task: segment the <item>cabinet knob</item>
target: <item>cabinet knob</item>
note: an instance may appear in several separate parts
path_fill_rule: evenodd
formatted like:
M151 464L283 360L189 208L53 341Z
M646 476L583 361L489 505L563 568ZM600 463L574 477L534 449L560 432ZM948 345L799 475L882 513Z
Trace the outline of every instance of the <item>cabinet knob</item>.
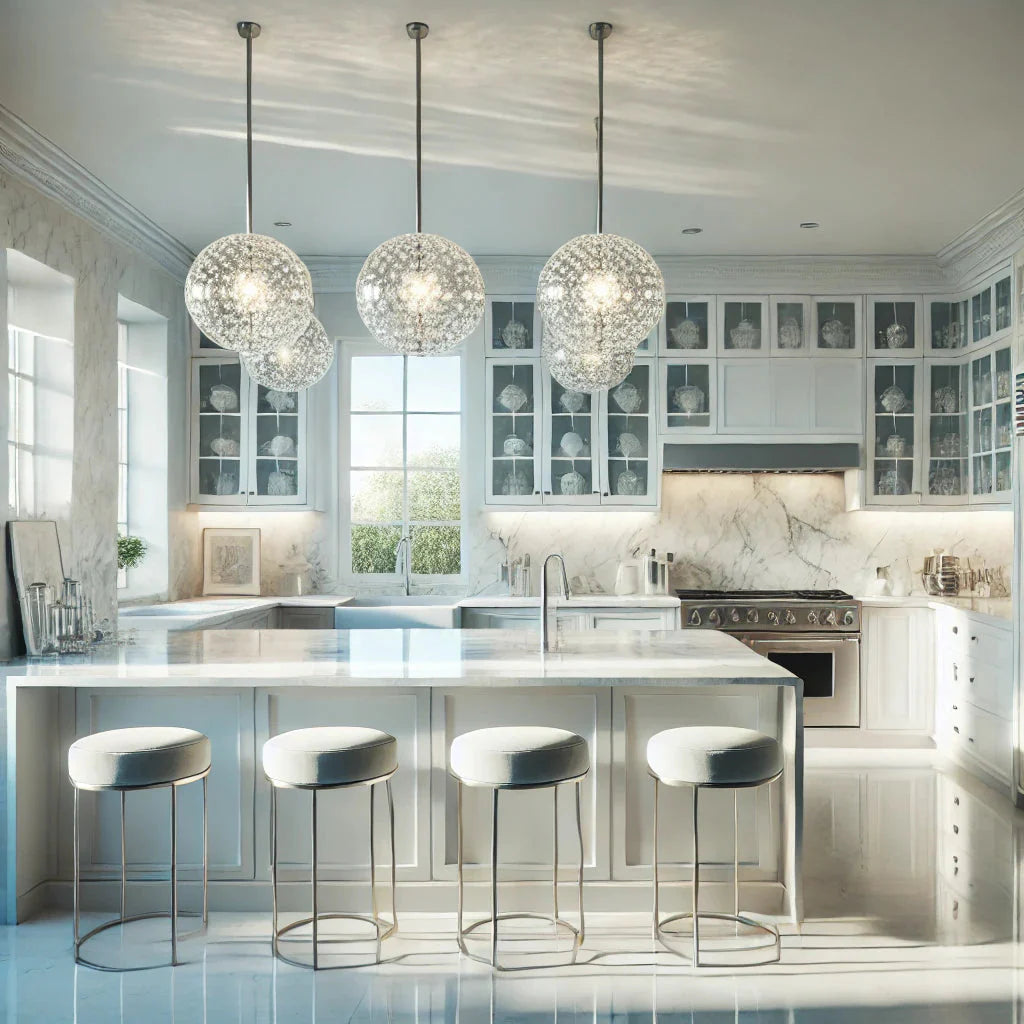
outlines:
M550 495L553 493L549 490L545 490L543 493L545 494L543 495Z
M969 681L972 685L975 681L975 676L970 676L969 679Z
M960 802L959 797L955 796L953 802L955 806L959 806Z
M952 632L955 634L958 634L958 627L954 625L952 628Z
M953 729L954 733L959 734L960 732L959 727L954 725Z
M537 495L540 495L541 492L539 490L535 490L534 493L535 497Z
M610 492L606 491L601 495L607 497L610 496Z
M973 635L970 638L971 642L976 642L978 641L978 637Z

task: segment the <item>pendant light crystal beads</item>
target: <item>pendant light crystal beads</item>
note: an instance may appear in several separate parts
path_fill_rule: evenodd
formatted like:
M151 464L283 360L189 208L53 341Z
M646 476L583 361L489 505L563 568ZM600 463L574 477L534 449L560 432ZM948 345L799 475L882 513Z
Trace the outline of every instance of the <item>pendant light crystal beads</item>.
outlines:
M360 317L377 340L388 349L406 355L427 355L443 353L454 349L479 323L484 313L485 295L483 278L471 256L454 242L435 234L414 233L397 236L385 242L370 254L359 273L356 286L357 307Z
M243 358L243 363L250 378L268 388L281 391L296 391L309 388L323 378L331 367L334 356L334 346L319 320L312 317L306 328L298 338Z
M651 255L635 242L615 234L599 233L578 236L563 245L549 258L540 275L537 300L546 330L553 333L572 350L586 351L618 346L632 352L660 320L664 309L665 297L664 281L660 270Z
M293 342L309 326L313 313L313 291L309 272L299 257L280 241L261 234L245 233L225 236L206 246L196 258L187 276L185 288L186 305L193 320L202 332L222 347L239 352L244 357L270 351L280 344Z
M563 387L575 392L593 392L615 387L629 375L635 363L636 343L631 342L628 347L620 343L582 343L577 340L567 341L551 330L545 330L542 346L542 356L552 377Z

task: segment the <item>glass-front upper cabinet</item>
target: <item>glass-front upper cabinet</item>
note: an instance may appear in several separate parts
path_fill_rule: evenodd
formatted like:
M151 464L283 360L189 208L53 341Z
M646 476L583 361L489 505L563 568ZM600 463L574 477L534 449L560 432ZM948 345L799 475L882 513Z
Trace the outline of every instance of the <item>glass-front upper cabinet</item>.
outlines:
M972 343L980 344L989 341L992 335L992 286L988 284L973 293L970 298L971 338Z
M862 304L860 296L838 295L834 296L815 296L811 298L813 352L818 355L859 356L862 352Z
M774 356L805 356L811 349L811 323L810 300L807 296L774 296L770 297L770 323L771 351Z
M485 351L488 356L538 355L540 350L541 328L540 315L534 296L488 296L486 301L485 330L486 334Z
M540 407L541 403L540 366L539 360L528 358L487 360L486 427L486 501L490 504L540 504L542 475L538 455L542 448Z
M997 277L993 285L994 327L993 337L998 338L1007 334L1012 326L1013 303L1012 294L1012 273L1008 270L1003 274Z
M271 390L250 380L237 359L205 358L193 360L191 501L205 505L294 505L306 502L306 393Z
M654 359L638 359L625 381L601 395L602 503L625 505L656 505L658 500L658 466L655 373Z
M719 354L725 356L754 356L767 354L769 347L769 331L768 302L765 296L723 296L718 299L717 319L720 342Z
M928 351L929 355L956 355L967 347L969 339L969 300L962 298L941 298L928 300L926 308L928 316L926 331Z
M928 447L927 478L922 501L931 504L953 504L965 502L968 492L968 367L962 363L933 362L928 365L929 376L927 442Z
M545 504L599 504L601 497L600 478L598 394L567 390L545 371L544 376L545 392L543 406L545 416L543 482L543 500Z
M1010 349L1005 348L976 357L970 364L970 401L971 405L970 442L971 502L1009 502L1012 483L1012 457L1013 423L1012 418L1013 394Z
M882 504L905 504L917 502L919 470L918 451L921 362L888 362L872 361L870 365L870 428L869 449L871 467L868 483L868 502Z
M714 431L716 427L716 414L714 404L717 400L716 379L717 360L693 360L676 357L664 357L659 360L660 372L660 385L659 394L662 432L671 434L706 433Z
M667 297L665 313L660 324L659 337L659 350L664 354L677 354L681 352L691 351L714 354L717 336L715 321L716 307L714 298L709 296L682 296L674 295Z
M879 358L884 353L886 358L919 355L921 351L920 336L922 323L921 310L922 301L918 296L873 296L868 298L870 351Z

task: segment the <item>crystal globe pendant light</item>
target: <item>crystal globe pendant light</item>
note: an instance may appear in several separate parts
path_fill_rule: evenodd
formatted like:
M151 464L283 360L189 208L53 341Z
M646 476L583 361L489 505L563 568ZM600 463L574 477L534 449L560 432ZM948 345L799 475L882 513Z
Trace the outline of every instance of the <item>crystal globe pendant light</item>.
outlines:
M604 142L604 41L611 33L612 25L597 21L589 26L590 37L598 43L597 193L597 233L579 236L560 247L545 264L539 278L537 299L545 330L544 352L552 374L559 383L576 390L599 391L616 385L630 372L637 347L658 322L663 312L665 297L663 277L651 255L634 241L603 231Z
M477 325L483 316L485 296L482 276L471 256L460 246L441 236L422 232L421 42L428 35L428 25L413 21L405 26L409 37L415 41L416 123L415 233L399 235L382 244L369 255L358 276L356 287L357 308L362 321L381 345L392 351L407 355L433 355L453 350Z
M334 357L334 345L319 320L313 316L302 334L293 341L244 357L242 362L250 378L268 388L284 391L298 391L311 387L324 377L332 365Z
M222 347L246 356L269 350L280 344L293 342L305 331L313 314L313 292L309 272L296 254L276 239L253 232L252 177L252 41L261 33L261 26L253 22L238 22L237 31L246 42L246 126L247 150L246 233L223 236L199 252L188 273L185 286L185 299L190 315L201 331Z

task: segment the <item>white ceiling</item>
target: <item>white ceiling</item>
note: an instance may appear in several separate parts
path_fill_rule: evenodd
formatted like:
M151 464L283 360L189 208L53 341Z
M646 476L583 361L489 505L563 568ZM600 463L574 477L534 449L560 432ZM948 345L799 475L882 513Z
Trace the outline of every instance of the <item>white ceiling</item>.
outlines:
M302 254L362 255L386 238L412 228L413 52L403 24L418 18L432 25L424 47L424 229L447 234L477 254L547 254L569 237L593 228L596 47L585 31L598 17L616 24L606 48L606 229L629 235L657 254L932 254L1024 186L1024 142L1018 98L1024 94L1024 2L1011 0L607 0L600 4L577 0L319 0L0 0L0 101L193 250L244 225L244 46L233 26L242 17L264 23L255 47L255 229L276 234ZM687 224L705 228L699 237L680 236ZM814 233L797 228L804 219L822 222Z

